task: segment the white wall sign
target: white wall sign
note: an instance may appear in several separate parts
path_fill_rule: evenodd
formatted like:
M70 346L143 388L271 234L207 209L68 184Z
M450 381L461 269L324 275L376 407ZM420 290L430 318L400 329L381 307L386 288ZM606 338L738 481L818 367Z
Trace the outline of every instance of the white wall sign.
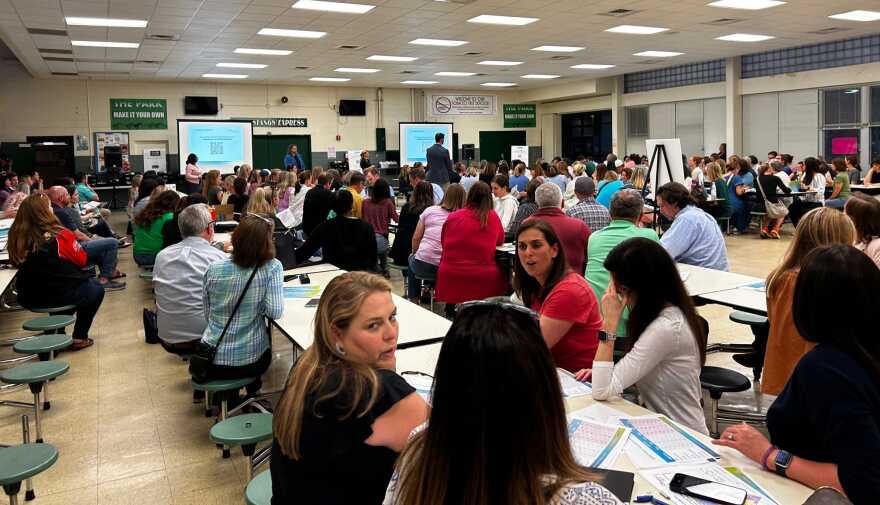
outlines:
M427 96L432 116L441 116L464 115L471 116L475 115L482 116L493 116L497 114L497 95L442 95L432 94Z
M362 172L362 169L360 167L360 160L361 150L347 150L347 155L349 170L358 172Z
M511 146L511 155L510 160L520 160L528 166L529 164L528 146Z

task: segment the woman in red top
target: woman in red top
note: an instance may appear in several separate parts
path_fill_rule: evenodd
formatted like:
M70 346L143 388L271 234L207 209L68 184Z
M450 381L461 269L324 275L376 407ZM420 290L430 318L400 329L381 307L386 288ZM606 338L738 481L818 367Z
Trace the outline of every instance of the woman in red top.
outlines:
M468 193L465 208L455 211L448 216L441 233L442 252L436 282L436 297L447 304L447 315L451 315L451 309L454 304L505 294L508 289L508 284L501 270L495 262L495 248L504 242L504 232L500 219L493 209L493 204L490 187L481 181L474 184Z
M598 346L598 332L603 326L596 297L585 278L568 266L563 249L552 227L539 219L524 223L518 230L516 240L518 260L515 264L514 288L523 303L540 313L540 328L545 341L550 349L557 367L575 373L584 368L591 368Z

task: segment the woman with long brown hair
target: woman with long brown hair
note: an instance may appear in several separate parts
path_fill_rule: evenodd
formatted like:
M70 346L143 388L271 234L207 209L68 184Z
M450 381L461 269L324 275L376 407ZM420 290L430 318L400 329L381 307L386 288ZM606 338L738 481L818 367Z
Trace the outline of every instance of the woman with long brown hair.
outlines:
M136 263L142 266L153 265L156 254L163 248L163 239L162 230L165 223L173 219L175 209L180 198L179 194L172 190L167 190L154 197L151 196L149 203L134 219L134 237L133 256Z
M202 192L208 203L208 205L220 205L224 192L220 183L221 181L219 170L210 170L205 176Z
M395 373L398 326L390 285L384 278L364 272L350 272L331 279L320 299L314 322L314 340L292 369L284 391L274 413L273 430L275 436L271 457L273 501L279 503L380 504L393 470L393 466L412 429L424 422L427 416L427 406L414 389Z
M21 204L9 232L7 245L11 262L17 267L16 286L18 301L23 307L30 308L75 305L76 320L72 334L74 351L94 344L87 334L104 297L104 289L91 273L84 269L87 263L87 255L77 241L74 233L63 227L53 212L48 197L41 193L29 196Z
M845 213L853 222L856 234L854 246L865 253L880 269L880 201L863 193L857 193L849 199L845 207Z
M435 372L430 417L426 428L414 436L402 454L386 495L385 505L439 505L456 504L479 505L596 505L621 503L609 491L592 482L595 476L576 462L569 441L565 409L555 367L536 321L537 315L523 307L504 302L478 301L463 304L443 342ZM516 415L511 416L504 405L519 405Z
M407 202L400 211L397 230L390 254L394 264L408 266L408 259L412 252L412 239L422 213L428 208L434 205L434 197L432 184L426 181L420 181L413 189Z

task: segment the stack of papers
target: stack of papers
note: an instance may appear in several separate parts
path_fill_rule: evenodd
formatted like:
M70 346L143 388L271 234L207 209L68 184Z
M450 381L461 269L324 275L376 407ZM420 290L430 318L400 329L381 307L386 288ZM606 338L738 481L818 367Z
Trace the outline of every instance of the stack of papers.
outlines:
M632 438L637 444L630 444L627 452L633 464L639 468L652 468L661 466L713 462L720 460L720 455L684 428L663 415L649 415L633 417L622 417L618 419L620 424L632 429Z
M312 284L303 285L284 287L284 298L296 298L311 299L320 296L322 289L320 285Z
M587 419L571 418L568 424L569 437L573 453L578 463L587 467L611 469L622 450L632 430L623 426L601 423Z
M566 371L561 369L557 369L560 385L562 389L563 397L567 398L587 395L592 393L592 389L590 384L585 382L580 382L575 379L573 375Z
M704 464L702 465L682 465L639 471L640 475L656 488L666 490L670 502L675 505L716 505L711 502L683 495L669 491L669 485L676 473L681 473L728 485L745 490L747 494L746 505L778 505L777 501L772 498L769 493L739 469L735 467L722 467L716 464Z

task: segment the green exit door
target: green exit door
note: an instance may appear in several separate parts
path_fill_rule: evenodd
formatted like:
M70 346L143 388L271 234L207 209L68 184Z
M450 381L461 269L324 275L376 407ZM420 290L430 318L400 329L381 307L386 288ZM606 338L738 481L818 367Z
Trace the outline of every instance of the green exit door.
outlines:
M312 165L311 150L311 142L310 135L254 135L253 142L254 168L271 170L275 168L284 169L283 159L288 152L288 149L291 144L297 145L298 153L302 158L307 169L310 169Z

